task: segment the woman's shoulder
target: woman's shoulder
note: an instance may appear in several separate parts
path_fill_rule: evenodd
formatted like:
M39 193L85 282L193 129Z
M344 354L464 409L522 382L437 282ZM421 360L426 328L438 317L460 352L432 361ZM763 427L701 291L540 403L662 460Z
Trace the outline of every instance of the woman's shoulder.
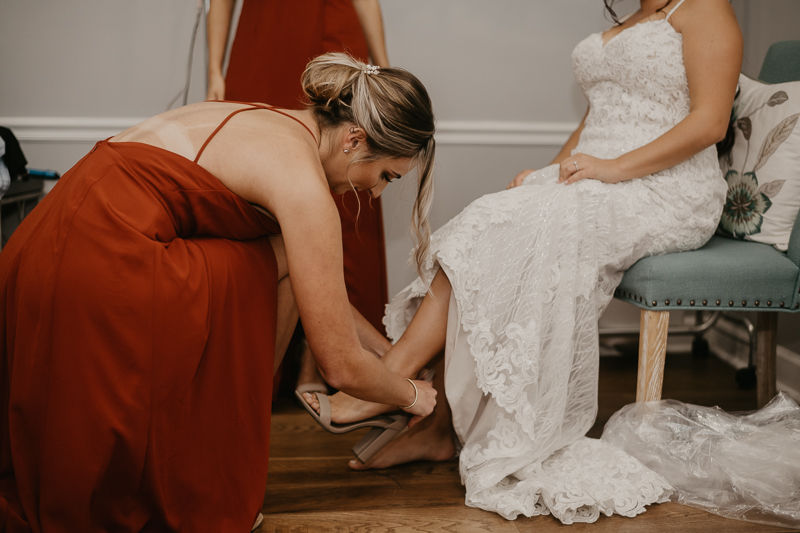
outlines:
M730 24L736 24L736 17L732 7L728 0L674 0L665 7L665 11L669 14L672 25L680 32L684 29L690 29L699 27L716 22L720 22Z
M203 166L218 178L227 188L248 201L259 204L277 215L280 210L274 203L298 190L317 191L312 197L330 197L315 137L304 124L293 117L293 112L280 113L264 109L262 105L246 107L233 105L226 113L217 114L204 129L212 131L228 119L209 142L199 162ZM230 117L238 109L253 109L240 112Z
M270 170L280 173L295 173L323 175L317 139L310 125L301 120L291 111L261 107L242 113L231 121L228 139L224 143L230 149L227 153L249 162L257 169Z

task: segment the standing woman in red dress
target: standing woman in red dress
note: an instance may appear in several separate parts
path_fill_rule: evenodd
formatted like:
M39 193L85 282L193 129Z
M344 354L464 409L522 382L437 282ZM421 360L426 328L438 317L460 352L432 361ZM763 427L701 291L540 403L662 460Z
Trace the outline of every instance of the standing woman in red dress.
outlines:
M266 103L288 109L304 109L303 95L298 82L309 60L326 52L346 52L358 59L384 68L389 67L379 0L244 0L230 55L227 73L223 76L222 67L232 19L234 0L211 0L207 23L208 45L208 99ZM388 297L385 246L381 203L379 198L370 199L366 191L334 197L342 223L345 280L350 303L379 331L384 331L382 320ZM297 387L302 390L326 391L305 343ZM391 345L387 342L378 344L380 353Z

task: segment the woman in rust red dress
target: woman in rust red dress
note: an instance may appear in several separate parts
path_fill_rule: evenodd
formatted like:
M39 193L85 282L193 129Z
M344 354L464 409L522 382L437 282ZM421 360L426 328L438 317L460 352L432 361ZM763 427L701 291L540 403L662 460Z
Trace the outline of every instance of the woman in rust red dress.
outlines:
M328 52L346 52L364 62L371 58L373 64L384 68L389 66L385 45L379 0L244 0L225 78L221 72L231 22L234 0L212 0L208 16L209 77L208 99L266 103L288 109L303 108L303 95L297 83L308 61L320 54ZM384 331L382 320L388 293L381 199L372 199L364 192L335 196L342 223L345 280L350 301L377 330ZM310 353L306 352L301 363L301 374L298 383L302 390L324 390L324 384L318 384Z
M432 110L425 88L410 74L399 69L374 70L342 53L315 59L304 74L303 87L312 104L307 110L285 111L262 105L210 102L194 104L153 117L98 145L72 168L18 228L0 254L0 528L8 532L190 531L249 532L261 508L266 481L271 399L270 376L281 357L299 315L324 378L356 397L404 406L414 415L427 416L435 403L435 391L423 381L408 381L390 372L370 351L370 339L348 303L343 276L340 223L330 191L340 194L354 186L377 197L389 182L417 166L420 179L415 221L423 254L429 238L426 220L434 146Z

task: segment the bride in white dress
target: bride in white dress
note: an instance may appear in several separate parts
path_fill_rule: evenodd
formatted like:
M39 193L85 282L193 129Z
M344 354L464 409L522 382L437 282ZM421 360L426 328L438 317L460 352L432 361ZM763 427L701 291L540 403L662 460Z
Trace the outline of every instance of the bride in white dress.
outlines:
M508 190L479 198L433 235L424 274L394 298L384 319L389 337L397 342L382 359L395 371L411 378L444 348L445 353L444 390L446 395L432 415L398 438L365 465L350 463L353 468L378 468L418 459L452 458L451 426L460 447L460 471L468 505L497 512L507 518L551 513L566 523L595 520L600 513L635 516L648 504L668 499L670 484L620 450L584 436L596 418L599 356L597 322L626 269L643 256L694 249L703 245L715 231L727 191L713 144L724 137L741 66L742 38L733 11L726 0L641 0L640 9L606 32L593 34L576 45L572 56L575 75L590 104L585 118L549 167L518 175ZM334 422L351 422L390 409L338 394L330 397Z

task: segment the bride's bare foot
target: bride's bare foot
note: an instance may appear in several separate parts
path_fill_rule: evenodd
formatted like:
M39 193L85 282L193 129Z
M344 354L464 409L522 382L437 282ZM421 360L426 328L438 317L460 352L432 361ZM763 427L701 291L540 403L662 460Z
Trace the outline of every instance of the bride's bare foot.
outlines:
M354 459L349 462L349 467L354 470L382 469L410 462L422 460L433 461L443 461L453 458L455 453L452 430L449 416L440 416L432 415L425 418L390 442L366 463Z
M342 392L329 396L331 408L331 418L332 422L341 424L355 422L363 420L384 413L398 410L397 406L388 405L364 401L355 398ZM303 393L304 398L315 411L319 412L319 403L315 393Z

